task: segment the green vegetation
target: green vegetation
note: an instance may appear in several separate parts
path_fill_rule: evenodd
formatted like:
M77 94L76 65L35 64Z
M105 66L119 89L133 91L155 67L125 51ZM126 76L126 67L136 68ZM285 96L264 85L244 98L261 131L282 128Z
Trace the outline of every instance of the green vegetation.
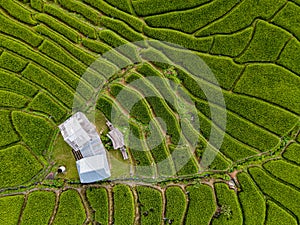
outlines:
M270 177L265 171L260 168L256 167L249 169L250 174L255 182L264 194L269 195L267 196L272 196L272 200L273 199L281 204L285 207L290 210L296 215L299 220L300 217L300 210L298 206L298 203L300 199L300 193L296 190L291 187L284 184L280 182L274 178Z
M139 0L137 1L133 1L133 5L134 9L138 15L143 16L144 16L166 12L176 10L188 9L189 8L195 7L204 3L208 2L209 0L188 1L184 0L177 0L175 5L172 0L159 1L161 0ZM147 5L147 7L144 6Z
M300 165L300 157L299 159L300 145L298 143L294 143L290 145L289 145L284 152L283 155L284 158L296 163Z
M0 186L1 188L17 186L27 183L40 171L43 167L28 150L24 146L18 145L14 145L16 146L10 147L0 151L0 158L1 162L0 167L1 174L0 175Z
M30 193L27 201L26 206L23 212L21 222L22 225L33 225L48 224L49 221L51 216L54 209L55 204L56 196L54 192L42 191L37 191Z
M181 31L187 33L192 33L203 27L222 15L233 7L239 1L235 0L217 0L205 5L204 6L180 12L173 12L161 15L157 15L145 18L145 22L152 27L156 27L169 28Z
M13 93L14 92L2 91L0 89L0 107L7 107L22 108L28 103L29 99L21 95Z
M218 224L223 224L221 225L230 224L243 224L243 220L242 211L239 204L237 197L234 191L229 189L228 185L224 183L216 183L215 186L218 204L221 209L220 215L213 219L212 223L213 225Z
M32 85L29 83L24 81L17 76L16 76L12 73L2 70L0 70L0 87L3 88L22 94L30 97L34 96L37 91L37 88L36 88Z
M135 212L135 207L133 195L131 190L129 186L121 184L119 184L113 187L114 215L114 223L117 225L127 225L134 224Z
M299 187L300 185L299 177L300 175L300 167L290 163L286 161L281 159L282 160L273 160L263 164L263 167L269 172L276 177L286 182L295 186L295 187Z
M62 23L50 16L40 13L42 14L36 14L35 17L37 20L44 23L51 28L62 35L75 43L76 43L79 41L80 37L79 33Z
M50 96L45 93L41 92L32 100L28 107L29 107L30 110L32 110L45 113L50 117L54 117L52 118L56 121L60 121L66 114L66 109L65 109L53 100Z
M300 90L297 88L300 84L300 81L298 77L292 73L278 66L271 64L266 64L262 65L256 64L247 67L243 75L234 90L236 92L245 94L265 100L271 103L274 103L288 109L293 112L298 113L300 112L300 107L296 100L299 95ZM255 75L260 73L259 77ZM277 76L272 75L277 73Z
M138 201L140 204L140 224L142 225L146 225L161 224L162 222L162 199L161 192L151 187L143 186L137 186Z
M240 57L235 60L242 63L253 61L251 62L265 62L263 61L274 62L277 58L285 44L291 36L288 32L283 31L282 29L272 25L266 22L259 20L256 25L255 32L254 30L254 35L250 43L250 44L246 50Z
M21 23L11 19L1 13L0 16L0 31L1 31L7 34L20 39L30 45L34 47L36 47L40 45L43 40L42 38L32 31L27 26L23 26Z
M1 120L0 127L0 146L5 146L15 142L19 141L19 137L15 131L11 122L11 119L10 112L5 110L0 110L0 122Z
M212 190L209 186L201 184L195 184L197 185L187 186L186 190L188 194L189 202L187 211L185 224L189 225L196 224L208 224L211 219L216 209L216 207L214 201L213 191Z
M86 36L93 39L96 39L96 32L94 28L87 23L83 22L74 16L73 16L62 9L54 5L46 4L44 7L44 11L49 14L59 19L64 22L71 27L72 27L80 32Z
M166 189L165 195L166 197L166 206L165 218L167 219L164 224L168 224L169 220L173 222L171 223L175 225L179 225L183 224L183 223L185 212L187 205L186 197L183 191L180 187L175 186L171 186Z
M0 208L1 214L0 218L1 224L10 225L14 225L18 223L19 218L24 200L24 195L13 195L15 196L1 197L0 200Z
M15 1L13 0L1 0L0 3L0 4L4 10L8 12L8 14L9 14L18 20L28 24L30 25L34 25L38 23L36 21L32 19L32 12Z
M229 35L217 35L215 36L213 46L210 52L213 54L219 54L234 57L239 55L245 48L248 43L251 39L251 35L254 29L250 27L243 30L239 32Z
M16 111L12 113L12 117L13 123L16 129L26 144L38 155L44 155L47 150L49 143L51 136L52 138L53 132L54 130L52 125L47 121L43 118L26 113Z
M0 67L17 73L22 71L25 67L27 63L25 60L15 55L8 52L4 52L1 54L0 61Z
M65 190L60 196L58 210L53 223L55 225L59 225L63 224L67 225L82 224L84 223L86 217L85 210L83 206L82 201L77 191L73 190Z
M293 216L289 214L289 213L279 206L277 205L273 202L269 200L270 201L267 201L268 206L267 211L267 216L265 224L268 225L287 225L285 224L296 225L297 223L297 222Z
M103 224L108 224L108 216L109 218L108 211L109 207L108 204L109 204L108 200L108 196L107 192L105 188L96 188L90 187L89 189L88 187L86 194L89 202L91 206L95 211L95 219L98 223Z
M249 176L245 173L239 173L237 178L241 186L241 192L239 192L238 196L241 206L244 217L243 224L248 225L260 225L264 224L265 218L266 207L264 198L263 197L259 190Z

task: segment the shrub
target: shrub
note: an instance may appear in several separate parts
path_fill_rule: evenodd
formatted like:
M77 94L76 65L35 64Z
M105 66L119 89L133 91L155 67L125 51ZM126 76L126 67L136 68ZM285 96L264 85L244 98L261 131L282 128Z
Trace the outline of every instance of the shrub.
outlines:
M214 198L212 189L207 185L200 184L196 184L187 187L186 190L188 194L189 202L187 211L185 224L187 225L200 224L208 224L210 221L216 209L215 203L214 202Z
M273 160L263 164L263 168L267 170L269 172L274 176L282 180L295 186L295 187L299 187L300 185L299 176L300 178L300 170L299 166L293 164L284 160L280 159L281 160Z
M23 59L22 58L15 55L9 52L5 51L1 54L0 59L0 67L17 73L23 71L26 66L28 62Z
M65 8L72 12L78 13L80 14L95 25L99 25L100 17L100 13L92 8L78 1L70 0L58 0L58 3Z
M50 74L43 70L32 64L29 64L26 69L22 72L22 75L28 79L36 83L44 88L61 101L69 108L71 108L73 104L74 97L74 93L59 81L50 75Z
M44 191L36 191L31 193L30 193L27 201L26 206L23 212L21 221L21 225L34 225L47 224L49 221L55 206L56 198L56 196L54 192Z
M226 108L236 113L242 117L254 123L264 127L269 130L281 136L285 135L298 121L298 117L290 112L286 110L268 103L259 99L247 96L240 95L232 93L224 93L224 96L226 104Z
M51 140L54 130L51 124L44 119L40 117L31 115L27 113L16 111L12 113L12 117L13 123L16 129L21 136L25 143L32 149L35 154L39 155L43 155L43 152L48 149L49 141Z
M134 224L135 216L135 209L134 198L132 192L129 187L129 186L122 184L118 184L113 187L114 212L114 223L120 225L127 225Z
M300 165L300 157L299 159L300 145L298 143L294 143L290 145L289 145L283 153L284 154L282 156L286 159L296 163Z
M290 37L290 34L280 28L270 24L264 21L259 20L256 24L254 35L249 45L242 55L237 58L236 61L241 63L250 62L265 62L263 61L274 62L281 52L281 50Z
M28 182L41 171L43 167L29 151L28 149L21 145L15 145L15 146L4 149L0 151L0 159L2 163L0 165L1 172L0 177L0 182L1 180L0 187L2 188L11 187L21 185Z
M5 38L0 35L0 40L4 42L0 42L0 46L2 45L14 52L25 57L30 59L40 65L44 67L71 86L74 90L77 89L78 84L79 80L78 76L73 72L51 60L43 55L29 49L18 41L13 40L9 38ZM89 99L93 93L90 87L84 82L80 86L77 91L84 97L87 99ZM32 69L32 67L39 68L31 64L22 72L27 71ZM66 84L62 89L68 88ZM93 76L86 76L89 78L93 78ZM51 75L46 75L48 78ZM49 79L55 79L54 77ZM48 85L50 84L44 83ZM38 81L40 80L36 79ZM36 75L39 76L41 75ZM56 82L58 81L53 81Z
M104 16L102 16L101 19L100 23L105 27L112 30L129 41L132 42L144 40L144 36L130 28L127 24L121 21Z
M142 32L143 27L144 25L142 21L135 17L126 13L111 6L105 2L104 1L84 0L82 1L96 8L105 14L110 17L118 18L118 19L122 20L132 27L137 31Z
M116 50L118 51L129 59L133 62L138 62L140 61L138 56L137 53L137 47L129 43L124 39L120 37L115 33L113 31L107 30L103 30L99 32L99 37L101 40L105 42L109 45L117 49ZM118 47L126 44L126 47L122 47L118 48L116 47ZM104 56L105 58L105 53Z
M214 41L211 51L210 49L210 53L218 55L224 55L233 57L237 56L245 49L246 45L250 42L252 33L254 32L252 27L250 27L236 33L228 35L217 35L214 37Z
M9 90L13 90L13 91L30 97L34 96L37 91L37 88L27 82L24 81L15 75L15 74L0 70L0 87Z
M182 0L177 0L175 5L172 0L159 1L161 0L139 0L137 1L133 1L132 3L135 11L138 15L143 16L147 16L149 15L162 13L170 11L187 9L202 5L203 4L210 1L206 0L190 1Z
M188 175L197 174L198 172L198 164L193 155L189 146L187 147L181 147L176 148L172 146L169 146L170 151L172 155L172 159L176 169L177 175L181 176L182 175Z
M55 225L59 225L64 224L66 225L83 224L86 218L86 215L85 210L80 197L77 191L73 190L69 190L62 192L59 202L58 210L53 223Z
M239 173L237 177L242 190L242 191L238 193L238 198L239 198L244 217L244 219L243 224L248 225L263 225L265 220L266 205L265 202L264 198L257 187L251 179L246 173Z
M64 108L54 101L50 96L43 92L41 92L34 98L28 106L30 110L38 111L41 112L45 113L50 116L57 122L61 120L66 114L67 113L65 108Z
M213 21L222 16L238 3L238 0L218 0L206 5L192 9L176 12L167 13L162 15L157 15L151 16L146 18L145 21L148 25L152 27L169 28L181 31L187 33L192 33L203 27L204 27Z
M116 99L129 113L132 117L144 124L148 124L150 122L151 118L150 116L151 112L150 112L146 103L142 96L141 96L136 92L127 87L124 86L120 84L114 84L110 85L110 92Z
M252 22L253 22L255 18L261 18L267 20L273 16L275 12L281 8L285 4L285 0L279 0L275 2L271 0L263 0L261 1L251 0L249 1L243 1L232 10L223 17L215 22L210 24L196 33L196 36L204 36L218 33L225 34L229 34L243 29L250 26Z
M142 225L146 225L161 224L162 222L162 197L161 192L153 188L145 186L137 186L136 189L137 189L138 197L138 201L140 204L140 224Z
M80 76L82 76L85 72L88 69L86 68L88 67L84 66L66 52L56 44L50 41L46 40L45 40L39 48L40 51L51 58L52 58L57 61L60 62L71 69L72 70L77 74Z
M300 32L298 28L299 20L298 14L299 15L300 14L300 10L298 5L292 2L288 2L282 10L272 19L272 23L276 23L275 24L285 28L286 29L291 33L295 35L295 36L299 38L300 36Z
M116 7L122 11L124 11L128 13L132 14L132 10L133 11L131 6L131 2L128 0L106 0L106 2L107 2L111 5L112 5Z
M206 52L209 50L212 43L212 39L211 37L205 38L196 38L190 35L176 31L168 29L160 28L153 28L145 26L144 31L145 35L149 36L149 37L163 41L168 42L179 45L188 49L202 52Z
M299 87L300 83L299 77L285 69L281 67L272 64L256 65L255 64L247 67L243 75L235 87L234 92L241 93L259 98L269 102L274 103L290 110L290 111L300 114L300 106L297 102L297 96L300 96L300 91Z
M35 30L39 33L44 35L53 40L54 42L58 43L75 57L82 62L88 66L93 63L96 59L92 54L86 51L82 50L83 49L76 46L75 46L68 40L64 37L42 24L35 26Z
M279 64L282 65L297 74L299 74L300 68L299 64L300 60L298 53L300 49L300 44L298 40L294 39L291 39L287 44L280 55L280 57L278 61Z
M44 1L42 0L30 0L30 6L34 9L40 12L44 11L43 10L44 5Z
M20 39L30 45L34 47L36 47L40 45L42 43L43 39L31 30L26 26L18 22L7 17L2 14L0 14L0 30L4 33Z
M12 196L2 197L0 199L0 208L2 215L6 215L5 216L1 216L1 223L7 225L13 225L18 224L19 217L21 213L21 210L23 205L24 199L24 195L16 195Z
M19 137L15 131L14 132L14 128L11 122L11 119L10 112L5 110L0 110L0 147L5 146L15 142L19 141Z
M22 6L18 3L16 1L10 0L1 0L0 3L0 4L5 11L12 16L18 20L22 22L26 23L30 25L36 25L37 23L36 21L32 19L32 12L30 11L26 8Z
M66 13L66 11L58 7L53 5L48 4L44 6L44 9L46 13L50 14L50 15L59 19L71 27L77 30L82 33L86 36L93 39L96 39L96 32L94 28L87 23L85 22L83 22L74 16L70 14Z
M218 224L226 225L227 224L242 224L243 220L243 217L242 212L236 195L234 191L235 190L230 190L227 184L223 183L215 183L215 188L217 197L217 201L219 206L225 208L226 212L220 212L222 213L218 217L213 219L212 222L213 225Z
M101 54L102 54L112 49L111 48L109 45L108 45L98 41L92 40L87 38L83 38L82 42L83 46L96 53Z
M287 185L284 184L280 182L274 178L268 175L265 171L260 168L256 167L254 167L249 169L249 172L251 176L257 185L264 194L269 196L277 202L281 203L280 204L288 209L294 213L299 220L300 217L300 212L299 205L300 197L300 193L296 190Z
M152 177L154 174L154 167L152 164L151 155L148 154L150 154L147 150L145 144L143 140L142 133L138 126L131 122L129 123L130 129L130 131L128 139L128 145L130 149L130 152L133 156L136 168L136 175L143 177Z
M0 107L6 107L21 108L25 107L29 100L23 96L15 93L6 91L1 91L0 89Z
M234 138L252 147L261 151L267 151L275 147L279 143L280 139L276 136L269 132L264 130L257 126L231 112L227 111L226 121L226 133L227 133ZM223 109L211 104L205 103L207 102L202 102L202 106L203 105L208 108L210 107L214 110L217 115L221 115L221 118L215 118L215 123L218 127L220 121L222 121L223 117L226 113ZM206 110L202 110L202 113L206 115L206 117L210 118L209 111L207 113ZM196 102L196 106L199 111L204 107L200 108L198 102Z
M98 223L103 224L108 224L109 212L109 205L108 196L107 192L105 188L99 188L89 187L86 192L87 197L89 202L91 206L95 211L95 219Z
M296 225L297 223L297 222L294 217L281 207L279 206L275 203L270 200L268 200L267 203L268 204L267 213L265 224L266 225L287 225L285 224Z
M54 30L75 43L78 43L80 39L80 34L76 31L72 29L64 24L58 21L50 16L45 14L40 13L35 15L35 18L39 21L45 24Z
M186 208L187 208L187 202L186 197L183 191L180 187L174 186L169 186L166 190L165 195L166 199L165 214L166 222L168 225L168 220L172 221L172 225L179 225L183 224L184 217Z

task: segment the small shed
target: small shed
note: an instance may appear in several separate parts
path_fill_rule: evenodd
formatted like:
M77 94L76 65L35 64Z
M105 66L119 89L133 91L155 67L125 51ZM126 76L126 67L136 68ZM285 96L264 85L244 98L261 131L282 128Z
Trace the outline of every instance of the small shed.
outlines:
M76 161L76 163L77 169L80 176L80 179L81 183L91 183L100 180L102 180L111 176L109 166L105 156L103 155L96 155L94 156L89 157Z
M124 140L124 136L120 131L119 129L114 127L110 121L105 122L110 130L107 135L110 139L112 142L114 150L115 149L120 149L121 152L124 160L128 159L128 155L127 154L125 145Z

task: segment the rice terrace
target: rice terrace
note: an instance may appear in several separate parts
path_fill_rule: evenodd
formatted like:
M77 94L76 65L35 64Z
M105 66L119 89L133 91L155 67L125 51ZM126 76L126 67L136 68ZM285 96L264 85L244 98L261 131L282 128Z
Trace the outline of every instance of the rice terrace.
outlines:
M161 225L165 224L180 225L300 225L300 0L1 0L0 26L0 225Z

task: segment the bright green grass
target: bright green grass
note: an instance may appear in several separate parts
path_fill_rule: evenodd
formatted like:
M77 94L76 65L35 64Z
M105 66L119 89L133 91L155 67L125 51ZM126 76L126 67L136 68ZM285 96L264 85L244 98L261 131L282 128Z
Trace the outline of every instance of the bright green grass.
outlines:
M129 186L121 184L117 184L117 185L113 187L113 192L114 212L114 223L117 225L127 225L134 224L135 213L135 209L134 198L131 190Z
M286 149L283 154L283 158L287 159L300 165L300 160L299 156L300 150L300 145L298 143L294 143L290 145L286 148Z
M22 207L24 200L24 195L13 195L15 196L1 197L0 200L0 224L7 225L13 225L18 224L18 222Z
M0 151L0 162L1 160L0 169L1 173L0 174L0 186L1 188L17 186L27 183L36 175L40 172L43 167L25 147L20 145L15 145L17 146L7 148Z
M105 188L94 188L90 187L89 189L88 187L86 194L90 205L95 211L95 221L96 221L101 224L108 224L109 211L108 204L108 196L107 192Z
M275 203L270 200L268 201L267 202L267 212L265 225L285 225L287 224L292 225L296 225L297 223L297 221L286 211Z
M244 219L243 224L248 225L260 225L264 224L266 207L264 198L255 184L251 179L247 173L239 173L237 177L242 189L238 194L238 196L243 214Z
M86 218L85 210L83 206L82 201L77 191L73 190L65 190L60 196L58 210L53 223L55 225L62 225L62 224L66 225L83 224Z
M162 220L162 199L161 192L151 187L143 186L137 186L138 202L139 200L140 206L140 224L142 225L146 225L161 224Z
M54 192L42 191L36 191L31 193L30 193L24 210L22 216L21 224L24 225L44 225L48 224L49 221L51 216L54 209L55 204L56 196Z
M22 138L29 147L38 155L44 155L48 148L49 142L51 140L53 133L54 130L52 125L45 119L41 117L29 114L29 113L15 111L15 112L12 113L12 117L13 123L16 128L16 129Z
M166 189L165 195L166 197L166 203L165 208L166 206L165 218L172 221L172 224L177 225L181 225L183 222L186 209L187 205L187 202L185 194L181 188L176 186L171 186Z
M15 142L19 141L20 138L19 137L15 131L11 122L11 119L10 112L6 110L1 110L0 113L0 122L1 120L0 127L0 146L4 146Z
M189 202L187 211L186 215L185 224L189 225L198 224L208 224L212 217L216 209L216 206L214 202L214 198L212 189L209 186L201 184L195 184L197 185L187 186L186 190L188 194Z

